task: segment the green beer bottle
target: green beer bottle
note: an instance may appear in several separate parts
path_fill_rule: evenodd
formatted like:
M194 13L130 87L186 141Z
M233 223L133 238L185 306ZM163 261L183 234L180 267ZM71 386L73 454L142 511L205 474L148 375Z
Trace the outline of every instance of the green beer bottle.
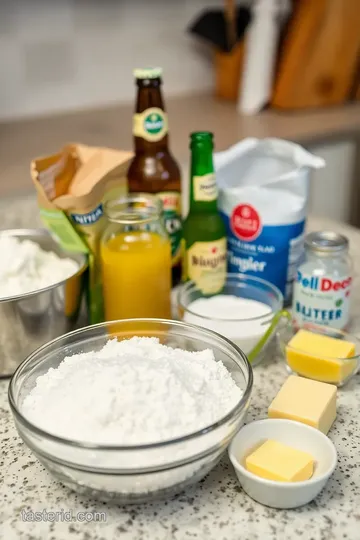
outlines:
M190 202L189 213L183 225L183 281L192 280L204 294L215 294L223 288L226 277L227 256L226 249L227 243L225 225L217 209L217 198L218 194L213 165L213 134L209 132L193 132L190 137L191 161L190 186Z

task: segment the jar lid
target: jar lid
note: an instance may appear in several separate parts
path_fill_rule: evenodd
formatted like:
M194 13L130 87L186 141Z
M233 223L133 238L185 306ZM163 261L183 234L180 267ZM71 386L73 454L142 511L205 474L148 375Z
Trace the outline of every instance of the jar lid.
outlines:
M162 200L154 195L143 193L131 193L126 196L119 199L110 200L104 203L104 212L110 222L122 224L142 224L151 222L160 219L163 208Z
M328 253L328 254L341 252L348 249L349 243L348 239L344 236L338 233L330 231L321 231L308 234L305 239L305 247L310 250L314 252Z
M158 78L162 76L162 68L160 67L150 67L146 68L138 68L134 69L133 74L136 79L151 79Z

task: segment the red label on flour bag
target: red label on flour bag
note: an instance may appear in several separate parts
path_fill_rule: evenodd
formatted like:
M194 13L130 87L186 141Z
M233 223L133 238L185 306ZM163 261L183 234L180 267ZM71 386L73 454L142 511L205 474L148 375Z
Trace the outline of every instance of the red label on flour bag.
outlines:
M261 233L262 227L260 216L254 207L248 204L241 204L234 208L231 217L231 226L232 230L236 236L242 240L246 241L250 241L256 239L259 235Z
M260 139L245 139L224 152L217 153L214 157L217 183L219 188L218 207L226 225L228 245L228 273L243 273L266 280L279 288L289 303L291 297L296 270L303 254L303 236L306 217L310 169L323 167L325 161L312 155L298 145L277 139Z

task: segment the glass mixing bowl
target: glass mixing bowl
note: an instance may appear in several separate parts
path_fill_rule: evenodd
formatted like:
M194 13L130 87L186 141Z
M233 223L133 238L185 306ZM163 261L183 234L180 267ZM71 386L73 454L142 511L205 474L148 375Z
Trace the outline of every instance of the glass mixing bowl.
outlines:
M217 332L229 339L244 351L253 366L260 362L275 332L277 324L283 316L283 296L279 289L267 281L260 278L239 274L228 273L223 289L215 295L205 295L194 282L189 282L180 287L178 295L178 303L179 319ZM234 318L230 315L222 318L213 316L208 313L202 314L192 309L192 303L200 299L205 299L220 295L233 296L251 301L255 301L264 305L264 314L255 316L244 306L244 311L240 317Z
M104 500L116 500L121 503L142 502L175 494L199 480L213 468L243 423L249 404L253 381L252 369L244 353L227 339L211 331L181 322L156 319L130 319L99 324L69 333L48 343L31 354L17 369L11 380L9 388L9 400L17 430L25 443L48 470L64 484L78 492ZM175 348L197 351L209 348L213 350L216 360L222 361L243 393L238 403L226 416L200 431L175 439L158 443L136 446L96 445L58 437L39 428L28 420L23 413L23 400L35 385L37 377L58 366L65 356L97 350L103 347L110 337L126 339L136 335L158 337L162 343Z

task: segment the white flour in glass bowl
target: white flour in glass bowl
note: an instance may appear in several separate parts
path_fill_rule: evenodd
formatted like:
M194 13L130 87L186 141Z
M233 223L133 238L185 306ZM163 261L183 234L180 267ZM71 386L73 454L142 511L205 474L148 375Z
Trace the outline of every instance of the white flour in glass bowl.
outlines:
M58 367L38 377L35 386L24 400L23 412L29 420L42 429L55 435L87 443L125 445L139 445L157 443L188 435L209 426L228 414L241 398L241 391L222 362L215 360L213 351L209 349L194 352L168 347L159 343L157 338L134 337L128 340L119 341L112 339L100 350L65 357Z
M198 432L227 416L241 400L243 392L223 363L215 359L213 351L209 349L194 352L162 345L157 338L135 337L128 340L110 340L100 350L67 356L56 368L52 368L37 378L36 383L24 399L20 411L30 422L53 435L87 444L114 445L114 451L84 450L75 446L44 438L41 444L41 450L58 461L74 464L66 473L77 486L86 486L87 494L89 489L106 493L116 492L131 496L170 489L196 475L211 464L213 457L206 454L210 451L219 457L233 428L229 421L194 438L163 447L158 445L144 449L142 445L173 440ZM87 473L84 467L106 470L122 470L122 475L100 474L95 478L93 474ZM157 468L156 474L137 473L131 476L132 471L140 471L149 468ZM184 464L173 466L184 460Z

